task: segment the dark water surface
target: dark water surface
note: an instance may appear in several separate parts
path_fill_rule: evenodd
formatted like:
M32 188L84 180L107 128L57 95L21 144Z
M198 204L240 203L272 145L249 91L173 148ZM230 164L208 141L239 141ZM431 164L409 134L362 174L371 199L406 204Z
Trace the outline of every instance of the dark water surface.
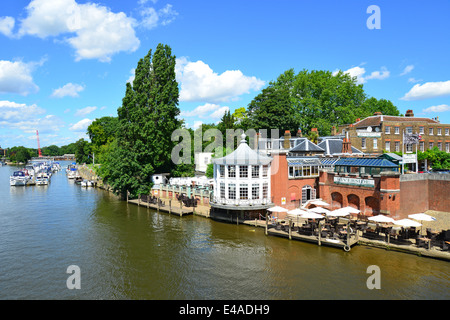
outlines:
M300 299L450 299L450 263L407 254L360 246L354 247L350 252L264 235L263 229L217 222L197 216L179 217L153 211L124 202L101 190L82 188L66 178L65 171L54 174L50 186L9 187L9 176L17 167L0 167L0 299L259 299L277 300ZM66 272L69 265L78 265L81 271L81 290L69 290L65 284L69 276ZM367 268L371 265L378 265L381 271L381 289L368 290L366 283L368 277Z

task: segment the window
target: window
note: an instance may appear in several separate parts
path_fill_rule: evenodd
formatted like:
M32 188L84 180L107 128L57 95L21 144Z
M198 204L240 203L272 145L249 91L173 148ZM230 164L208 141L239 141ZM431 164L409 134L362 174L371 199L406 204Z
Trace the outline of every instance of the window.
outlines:
M399 134L400 132L399 128L397 125L395 128L395 134Z
M406 152L413 152L413 145L411 144L407 144L405 145L406 147Z
M252 178L259 178L259 166L252 166Z
M442 135L442 128L437 128L437 135Z
M386 151L390 151L390 141L386 141L385 144L385 149Z
M450 152L450 143L448 142L446 142L445 145L445 150L446 152Z
M269 176L268 175L268 167L270 166L266 165L263 165L263 172L262 176L265 177Z
M240 170L240 178L248 178L248 166L239 166Z
M429 149L432 149L434 145L434 143L433 142L429 142Z
M294 177L294 167L290 166L289 169L289 175L290 179L292 177Z
M228 177L231 178L235 178L236 176L236 167L233 165L229 165L228 168Z
M445 135L448 136L449 134L449 130L450 132L449 128L445 128Z
M228 189L228 198L231 199L236 199L236 185L234 184L229 184Z
M400 150L400 142L399 141L395 141L395 152L399 152Z
M424 127L422 126L420 127L419 128L419 132L420 134L424 134Z
M413 133L412 127L408 126L410 127L406 127L406 133L411 134Z
M419 143L419 150L422 152L424 152L424 143L425 142L421 141Z
M438 142L438 148L441 152L442 150L442 142Z
M263 198L266 199L268 198L268 183L264 183L263 186Z
M246 184L241 184L239 190L240 199L243 200L247 200L248 198L248 185Z
M272 147L271 141L267 141L267 149L271 149Z
M429 135L433 135L433 128L429 128Z
M390 126L386 126L385 129L385 134L390 134Z
M259 184L252 184L252 199L259 199Z
M373 140L373 149L378 149L377 139L375 137Z
M225 198L225 183L220 183L220 198L223 199Z
M366 147L366 138L362 138L361 141L361 146L364 150Z
M224 165L220 165L219 168L219 175L220 177L224 177L225 175L225 167Z

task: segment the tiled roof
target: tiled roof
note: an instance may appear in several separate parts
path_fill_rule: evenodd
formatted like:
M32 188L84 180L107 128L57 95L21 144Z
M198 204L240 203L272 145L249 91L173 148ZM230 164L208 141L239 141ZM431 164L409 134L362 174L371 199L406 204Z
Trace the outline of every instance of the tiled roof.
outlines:
M436 123L440 123L430 118L408 117L395 116L381 115L377 115L375 116L371 116L354 123L354 127L359 127L378 126L383 122L389 121L396 122L419 122Z
M328 155L342 154L342 148L343 140L341 139L326 139L321 142L318 146L325 150L325 154ZM352 146L351 145L352 153L363 154L361 151Z
M318 146L312 142L306 139L300 143L293 148L288 151L291 152L311 152L309 151L316 152L324 152L324 149Z

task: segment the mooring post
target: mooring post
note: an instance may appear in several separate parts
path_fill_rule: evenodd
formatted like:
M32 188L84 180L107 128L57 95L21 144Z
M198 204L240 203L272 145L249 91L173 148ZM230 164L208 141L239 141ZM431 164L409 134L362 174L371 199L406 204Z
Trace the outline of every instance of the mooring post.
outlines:
M172 199L169 199L169 213L171 213L171 203Z
M265 230L265 235L268 235L268 214L266 210L265 217L266 221Z
M319 219L318 226L318 245L321 246L321 222Z
M292 238L291 236L292 234L291 230L292 226L291 228L292 220L293 219L289 219L289 238L291 241Z

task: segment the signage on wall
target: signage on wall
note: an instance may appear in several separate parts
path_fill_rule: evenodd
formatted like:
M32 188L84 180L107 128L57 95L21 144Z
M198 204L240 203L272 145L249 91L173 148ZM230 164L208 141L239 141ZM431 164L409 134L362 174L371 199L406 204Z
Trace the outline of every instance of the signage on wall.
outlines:
M334 177L334 183L337 184L350 185L354 186L367 187L375 187L375 181L372 179L348 178L350 177Z
M286 204L286 199L287 198L283 197L281 199L281 204L284 205Z
M371 132L361 131L357 131L357 136L360 137L367 137L380 138L381 136L381 132Z
M416 163L417 157L416 159L416 154L403 154L403 160L402 160L404 164L409 163Z

